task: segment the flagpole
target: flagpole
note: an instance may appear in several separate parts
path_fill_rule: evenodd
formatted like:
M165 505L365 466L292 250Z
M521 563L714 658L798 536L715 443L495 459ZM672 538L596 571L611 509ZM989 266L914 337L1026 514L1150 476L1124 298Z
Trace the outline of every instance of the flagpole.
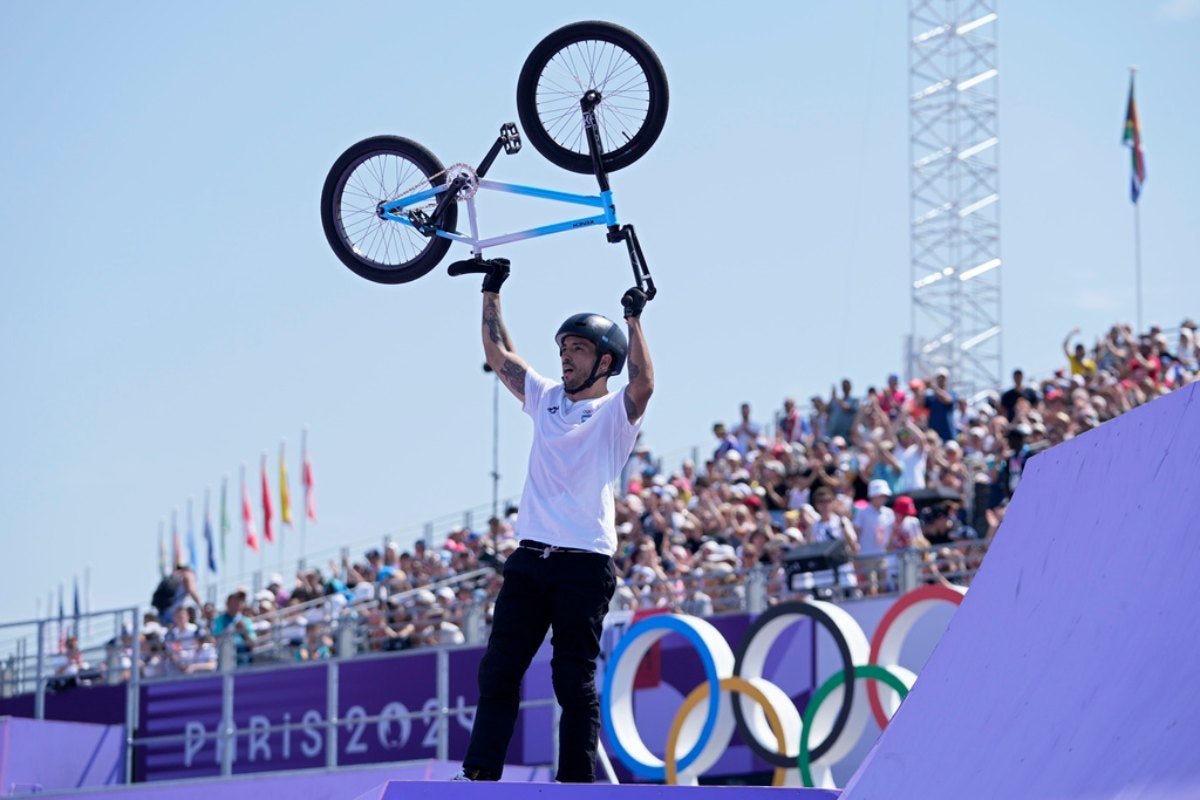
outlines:
M245 550L248 545L246 540L245 523L243 520L243 531L241 536L242 542L238 549L239 556L238 579L240 582L244 577L244 564ZM245 475L245 466L244 462L240 466L240 481L242 502L239 502L239 507L244 500L246 490Z
M308 510L308 488L305 482L305 462L307 454L307 426L302 427L300 455L301 453L301 463L299 471L300 478L303 489L303 498L304 506L300 511L301 543L301 550L299 564L301 569L306 568L306 533Z
M1135 264L1136 286L1136 309L1137 331L1139 335L1144 332L1143 323L1142 278L1142 270L1140 224L1140 203L1134 203L1135 231Z
M1136 314L1139 335L1143 330L1141 324L1141 204L1138 202L1142 187L1138 184L1138 190L1133 199L1133 250ZM1129 114L1133 116L1133 87L1134 79L1138 73L1138 64L1129 64ZM1138 167L1141 146L1140 133L1135 121L1134 128L1133 157L1135 174ZM1138 180L1138 175L1134 174L1133 181Z
M285 517L287 513L286 505L284 501L287 491L284 485L285 476L283 466L285 457L286 439L281 441L280 450L280 462L281 466L280 475L280 496L281 500L280 509L280 531L279 542L280 546L279 559L281 573L285 571L285 539L284 535L287 524Z
M270 518L266 511L266 499L269 495L265 484L259 488L262 494L261 503L263 514L263 539L261 543L260 558L260 580L265 576L266 562L266 553L267 545L270 543L266 534L271 522ZM260 465L260 476L264 479L266 475L267 459L267 453L264 449L261 454Z
M1142 272L1140 233L1140 204L1135 197L1133 204L1134 208L1135 236L1135 276L1136 330L1139 335L1143 332ZM1129 65L1130 76L1131 108L1132 104L1133 81L1138 70L1137 65ZM1138 153L1136 148L1140 148L1140 141L1134 141L1135 150L1134 154L1135 164Z

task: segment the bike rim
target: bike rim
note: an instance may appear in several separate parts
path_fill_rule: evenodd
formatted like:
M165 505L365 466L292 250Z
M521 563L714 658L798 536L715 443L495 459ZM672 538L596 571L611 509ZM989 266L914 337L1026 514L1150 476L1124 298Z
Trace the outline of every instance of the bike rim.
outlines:
M434 241L407 225L379 217L377 211L378 205L427 188L431 185L428 177L418 164L409 159L391 152L380 152L368 155L348 169L337 196L336 212L339 234L346 246L364 263L381 268L397 268L416 260Z
M597 39L586 39L566 44L552 55L539 74L535 95L536 113L547 135L561 148L584 155L589 153L580 111L580 98L590 89L598 90L603 98L594 111L604 154L612 153L630 143L647 122L651 100L651 89L646 70L633 54L617 44Z

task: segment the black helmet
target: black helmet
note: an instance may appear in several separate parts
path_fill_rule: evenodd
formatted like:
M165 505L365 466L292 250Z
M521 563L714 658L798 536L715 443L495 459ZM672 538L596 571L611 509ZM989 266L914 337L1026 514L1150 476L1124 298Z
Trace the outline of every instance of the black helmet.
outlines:
M628 342L625 334L615 322L601 315L590 313L580 313L570 317L561 325L555 337L556 343L561 347L564 336L576 336L586 339L595 345L597 352L597 360L607 352L612 358L612 363L606 375L611 376L619 374L623 368L628 352Z

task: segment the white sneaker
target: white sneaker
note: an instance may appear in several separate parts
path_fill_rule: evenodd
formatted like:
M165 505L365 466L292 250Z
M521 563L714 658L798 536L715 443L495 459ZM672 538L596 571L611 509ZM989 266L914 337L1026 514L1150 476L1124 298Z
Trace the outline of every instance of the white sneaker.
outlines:
M474 779L466 775L465 770L461 770L453 776L451 780L454 781L461 781L474 782Z

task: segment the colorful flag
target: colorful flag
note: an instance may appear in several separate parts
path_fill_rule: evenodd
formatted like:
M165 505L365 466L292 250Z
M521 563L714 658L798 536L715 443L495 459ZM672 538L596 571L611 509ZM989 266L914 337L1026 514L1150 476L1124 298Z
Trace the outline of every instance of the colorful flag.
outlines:
M217 565L215 551L215 546L210 511L210 490L206 488L205 502L204 523L203 534L206 542L208 567L210 573L217 573Z
M316 518L314 486L313 472L307 449L307 430L302 437L302 480L305 497L305 512L308 519L315 522Z
M172 534L172 552L171 571L179 564L182 563L182 544L178 530L177 519L177 509L173 509L171 526Z
M223 476L221 493L220 526L220 544L221 560L223 564L226 559L226 540L231 526L228 514L227 499L227 490L228 476Z
M158 531L158 564L160 573L160 577L164 576L168 573L167 556L165 538L165 520L160 520Z
M1124 125L1123 144L1131 149L1131 182L1130 187L1131 201L1137 204L1146 176L1146 170L1141 141L1140 127L1135 103L1133 74L1131 74L1126 116Z
M61 653L65 651L66 643L65 620L64 599L64 589L61 581L58 587L58 652Z
M194 573L198 571L198 564L199 566L193 520L193 500L189 497L187 507L187 535L188 563L191 569Z
M285 442L281 442L279 463L280 465L280 496L281 500L280 517L282 524L290 526L292 523L292 518L290 504L290 499L285 456Z
M78 637L80 629L81 606L80 599L80 592L78 575L74 575L73 579L73 635Z
M267 470L267 457L264 451L261 460L261 485L264 537L267 542L274 542L273 516L273 509L270 494Z
M253 516L248 488L245 479L245 470L243 465L242 472L242 507L243 529L244 540L246 545L256 552L259 552L259 544Z

